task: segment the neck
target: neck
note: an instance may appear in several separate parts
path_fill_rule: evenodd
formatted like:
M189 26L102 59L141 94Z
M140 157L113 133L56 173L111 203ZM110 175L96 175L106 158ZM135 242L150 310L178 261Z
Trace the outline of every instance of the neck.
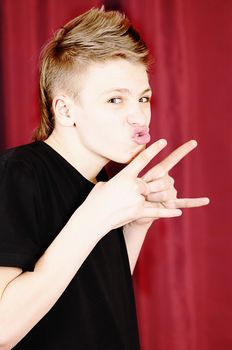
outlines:
M52 134L44 141L63 157L67 161L79 172L88 180L94 183L97 182L96 178L98 174L102 169L108 162L108 160L100 157L96 154L83 147L81 143L75 138L75 139L70 138L70 134L68 138L60 135L54 130Z

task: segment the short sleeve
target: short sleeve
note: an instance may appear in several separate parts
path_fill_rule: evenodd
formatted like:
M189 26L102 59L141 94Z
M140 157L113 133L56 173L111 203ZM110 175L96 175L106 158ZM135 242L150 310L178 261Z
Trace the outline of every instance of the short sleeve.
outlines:
M0 162L0 266L19 267L24 270L33 271L34 267L39 255L39 243L38 236L40 228L35 175L26 162L22 160L13 160L8 160Z

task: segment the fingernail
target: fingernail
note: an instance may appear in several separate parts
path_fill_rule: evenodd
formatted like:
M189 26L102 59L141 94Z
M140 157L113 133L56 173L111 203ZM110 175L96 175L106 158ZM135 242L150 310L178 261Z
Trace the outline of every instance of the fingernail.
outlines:
M195 148L198 144L196 140L191 140L191 142L194 144Z
M167 141L164 139L160 139L158 142L159 147L160 146L163 146L167 144Z

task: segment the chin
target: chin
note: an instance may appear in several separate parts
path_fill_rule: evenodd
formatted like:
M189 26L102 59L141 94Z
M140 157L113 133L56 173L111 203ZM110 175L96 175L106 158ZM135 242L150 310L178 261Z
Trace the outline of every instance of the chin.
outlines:
M117 157L119 158L114 160L114 161L121 164L128 164L142 151L146 148L146 145L142 145L142 146L137 147L137 149L129 152L125 152L123 157Z

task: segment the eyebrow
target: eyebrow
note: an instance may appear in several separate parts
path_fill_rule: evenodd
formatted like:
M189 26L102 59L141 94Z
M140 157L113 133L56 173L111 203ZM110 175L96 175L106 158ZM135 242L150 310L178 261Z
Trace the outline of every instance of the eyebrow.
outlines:
M103 92L102 95L103 95L114 92L125 93L130 94L130 90L126 88L113 88L109 90ZM150 87L141 92L141 96L142 95L148 92L152 93L152 91Z

